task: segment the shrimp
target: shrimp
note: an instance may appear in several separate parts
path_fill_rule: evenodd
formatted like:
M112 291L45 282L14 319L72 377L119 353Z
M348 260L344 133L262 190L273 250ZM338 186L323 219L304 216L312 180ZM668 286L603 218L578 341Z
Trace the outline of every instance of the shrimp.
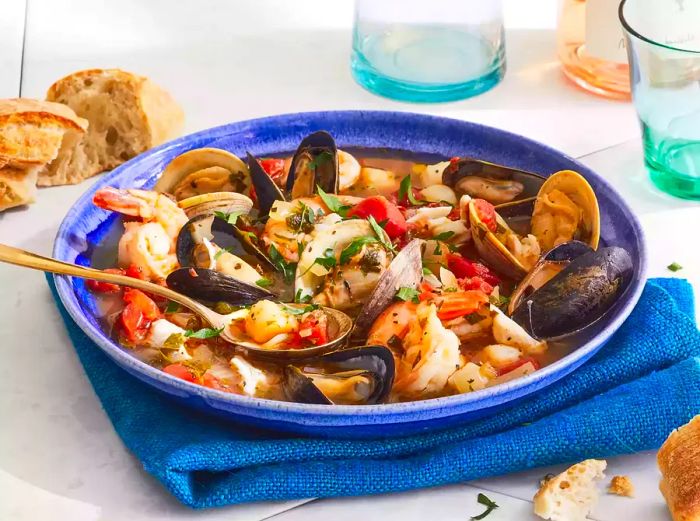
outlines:
M339 184L339 190L346 190L355 184L360 177L361 167L356 158L350 154L339 149L337 154L338 162Z
M396 339L400 340L404 338L408 330L409 324L414 318L417 305L408 301L400 301L392 304L383 311L374 322L368 334L368 345L382 345L392 348L396 348L395 341Z
M96 206L132 217L136 217L140 220L124 222L125 231L119 242L118 264L123 267L134 265L140 268L145 276L152 279L164 278L178 266L175 250L176 240L181 228L188 220L184 212L176 203L166 196L157 192L134 189L125 190L108 187L97 191L92 200Z

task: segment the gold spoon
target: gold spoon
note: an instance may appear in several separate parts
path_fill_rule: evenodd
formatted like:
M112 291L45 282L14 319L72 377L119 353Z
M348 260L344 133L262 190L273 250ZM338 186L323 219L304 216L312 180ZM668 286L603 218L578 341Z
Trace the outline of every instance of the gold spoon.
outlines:
M83 278L130 287L148 292L171 300L189 309L201 318L214 329L221 329L219 336L226 341L232 343L238 343L238 339L231 335L228 326L232 319L231 315L224 315L217 313L200 303L186 296L165 287L146 281L122 275L114 274L91 268L60 261L0 243L0 261L15 265L58 274Z
M302 358L327 352L342 344L350 331L352 321L347 315L335 309L323 307L335 329L333 339L326 344L300 349L264 349L233 335L228 325L237 317L238 311L225 315L219 314L200 303L184 295L162 286L146 281L122 275L114 274L57 260L0 243L0 261L41 271L71 276L135 288L169 299L189 309L215 329L220 330L219 337L226 341L239 347L244 348L246 352L267 358L281 357L286 358ZM284 304L289 307L304 307L304 305L291 304Z

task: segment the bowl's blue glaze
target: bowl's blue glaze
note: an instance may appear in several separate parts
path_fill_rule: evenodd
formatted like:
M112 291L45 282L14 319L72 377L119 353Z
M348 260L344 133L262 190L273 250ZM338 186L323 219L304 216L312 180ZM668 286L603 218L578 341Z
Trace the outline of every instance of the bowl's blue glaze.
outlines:
M611 312L606 315L595 336L567 356L527 377L473 393L415 402L372 406L325 406L270 401L228 394L188 383L170 376L139 361L105 335L94 316L94 301L81 280L55 277L60 297L73 318L106 354L132 375L185 404L219 414L233 421L269 428L321 436L361 437L398 435L445 428L493 413L518 399L542 389L576 369L600 349L631 312L641 293L645 281L646 255L642 230L636 218L620 196L606 181L578 162L548 147L523 137L473 123L408 113L347 111L292 114L235 123L207 130L178 139L137 157L108 174L79 199L63 221L56 238L54 257L69 262L88 263L93 245L101 240L112 221L110 214L92 205L91 198L96 189L108 185L120 187L151 187L164 167L172 158L190 149L206 146L225 148L242 157L247 150L259 155L294 150L302 138L312 131L323 129L329 131L341 146L381 147L439 154L448 157L467 155L548 175L562 169L575 169L587 178L597 194L601 210L601 239L603 245L616 245L626 248L636 262L633 283Z

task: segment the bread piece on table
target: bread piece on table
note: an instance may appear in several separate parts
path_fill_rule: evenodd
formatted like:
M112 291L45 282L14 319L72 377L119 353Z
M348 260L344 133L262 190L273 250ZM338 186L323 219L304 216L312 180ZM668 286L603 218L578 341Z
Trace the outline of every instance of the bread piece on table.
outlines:
M572 466L562 473L543 483L539 490L534 497L534 512L540 517L554 521L585 521L598 499L598 493L596 481L604 478L603 472L608 464L603 460L588 459Z
M24 99L0 99L0 211L13 207L34 202L36 194L36 184L39 173L45 166L56 158L62 148L81 139L88 125L87 121L79 117L68 107L62 104L23 98Z
M92 69L74 73L54 83L48 90L47 99L65 104L89 122L88 132L79 144L61 151L58 159L39 175L39 185L73 184L103 171L111 169L139 154L178 135L181 131L184 119L182 110L168 93L144 77L116 69Z
M662 476L660 487L674 521L700 521L700 414L685 425L672 432L658 451L657 460Z
M634 497L634 487L629 477L625 475L617 475L612 478L611 482L608 487L608 493L610 494L622 496L627 497Z

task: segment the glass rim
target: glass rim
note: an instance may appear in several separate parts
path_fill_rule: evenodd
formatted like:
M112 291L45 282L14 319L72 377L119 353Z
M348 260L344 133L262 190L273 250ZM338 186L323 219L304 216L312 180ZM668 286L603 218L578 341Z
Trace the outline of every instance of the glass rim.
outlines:
M622 0L618 9L618 16L621 23L626 32L634 36L639 39L655 46L669 50L685 53L700 54L700 50L695 50L685 49L661 43L643 35L629 24L624 15L624 7L628 0Z

